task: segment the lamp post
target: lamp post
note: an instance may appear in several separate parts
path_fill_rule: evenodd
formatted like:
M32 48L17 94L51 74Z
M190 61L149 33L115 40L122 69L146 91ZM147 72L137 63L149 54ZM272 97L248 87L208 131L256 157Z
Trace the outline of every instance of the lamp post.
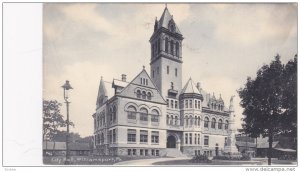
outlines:
M69 155L70 157L69 142L69 104L70 102L68 101L69 95L69 90L72 89L73 89L70 84L68 80L66 80L66 82L62 87L64 91L64 99L66 104L67 118L66 122L67 124L67 128L66 145L66 159L65 163L66 165L70 164L70 159Z

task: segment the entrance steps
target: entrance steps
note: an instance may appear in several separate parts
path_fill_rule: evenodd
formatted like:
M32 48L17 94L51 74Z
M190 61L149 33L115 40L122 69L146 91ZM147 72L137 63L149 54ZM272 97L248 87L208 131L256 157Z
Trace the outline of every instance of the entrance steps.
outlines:
M166 156L171 157L188 157L181 152L181 151L176 148L167 148L166 151Z

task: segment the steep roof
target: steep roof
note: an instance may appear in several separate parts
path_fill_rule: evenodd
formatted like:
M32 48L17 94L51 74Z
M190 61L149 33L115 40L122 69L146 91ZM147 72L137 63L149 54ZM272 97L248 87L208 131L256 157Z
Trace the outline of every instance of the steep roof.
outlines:
M103 104L104 103L103 101L105 97L108 97L106 88L105 87L104 81L101 75L101 78L99 86L97 100L96 105L99 106Z
M201 94L195 85L191 78L190 78L184 87L181 92L181 94L190 93Z
M158 29L162 27L168 29L170 28L168 27L171 20L173 21L175 28L175 32L181 34L181 33L179 29L173 19L173 17L170 13L167 7L165 7L164 11L158 23Z

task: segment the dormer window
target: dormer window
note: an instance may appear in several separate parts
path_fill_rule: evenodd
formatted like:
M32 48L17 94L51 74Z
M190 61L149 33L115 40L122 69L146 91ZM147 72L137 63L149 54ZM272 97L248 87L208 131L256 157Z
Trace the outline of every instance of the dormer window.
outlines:
M175 28L174 24L170 24L169 29L171 32L175 32Z

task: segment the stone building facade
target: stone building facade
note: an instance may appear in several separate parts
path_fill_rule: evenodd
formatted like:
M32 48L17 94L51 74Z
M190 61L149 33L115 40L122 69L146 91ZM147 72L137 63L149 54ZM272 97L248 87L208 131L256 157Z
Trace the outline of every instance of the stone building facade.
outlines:
M183 154L191 156L197 154L202 154L215 155L221 153L226 146L230 119L233 114L225 105L221 95L217 99L214 94L209 94L202 89L200 83L195 84L191 78L182 86L182 65L183 61L182 52L182 46L183 36L175 22L167 7L166 6L160 20L155 20L154 31L150 39L151 49L150 74L143 68L141 72L131 81L126 81L126 75L122 75L121 80L113 79L112 86L114 92L114 96L108 97L103 79L101 77L96 106L96 111L93 115L94 123L94 153L101 155L144 156L164 156L176 153L178 155Z

